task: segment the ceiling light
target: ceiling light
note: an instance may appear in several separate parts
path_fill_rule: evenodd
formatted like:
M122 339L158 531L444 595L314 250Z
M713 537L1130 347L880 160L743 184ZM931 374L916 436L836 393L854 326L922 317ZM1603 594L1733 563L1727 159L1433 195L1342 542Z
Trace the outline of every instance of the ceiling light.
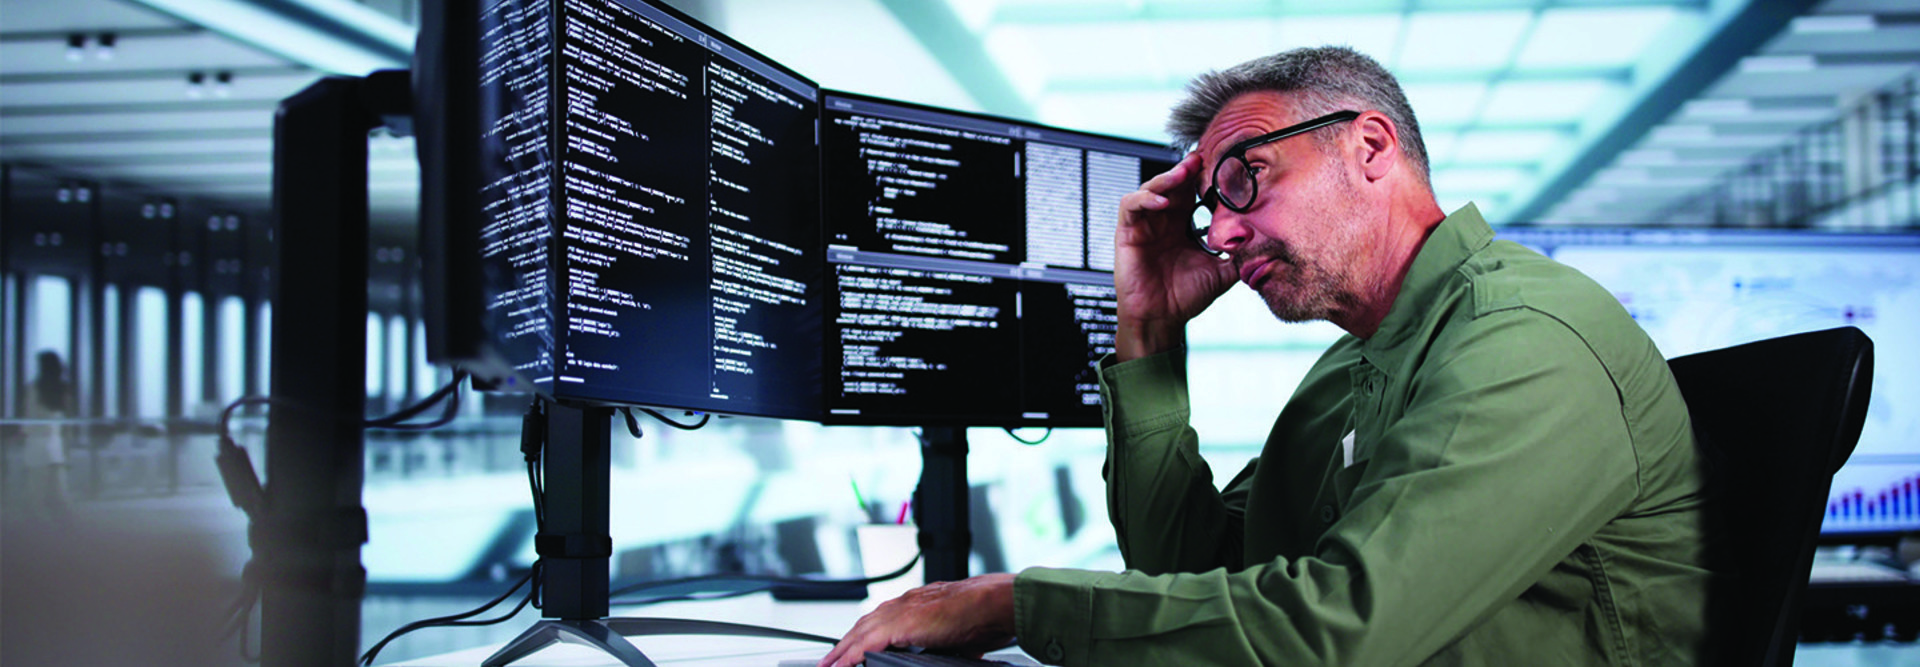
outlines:
M201 99L205 91L205 81L206 77L203 72L190 72L187 77L187 84L186 94L189 99Z
M1623 151L1617 159L1617 164L1625 166L1666 166L1678 164L1679 160L1677 153L1671 150L1653 149L1636 149Z
M104 33L100 35L95 53L98 59L104 61L112 60L115 55L115 49L117 42L117 35L114 33Z
M1804 16L1793 19L1789 25L1790 31L1795 34L1872 32L1877 26L1873 15L1838 15L1836 16Z
M1651 139L1658 142L1701 142L1710 141L1715 137L1711 127L1707 125L1664 125L1653 128L1648 134Z
M1711 117L1735 117L1751 115L1753 111L1750 101L1746 99L1703 99L1686 102L1683 108L1683 114L1688 116Z
M1767 56L1749 56L1739 60L1739 70L1744 73L1780 73L1813 71L1816 67L1816 61L1812 55L1771 55Z
M86 46L86 37L81 34L73 34L68 36L67 45L65 56L68 61L74 62L78 62L84 59Z
M218 98L228 98L231 94L231 85L233 78L233 74L228 71L222 71L215 74L215 83L213 87L213 95Z

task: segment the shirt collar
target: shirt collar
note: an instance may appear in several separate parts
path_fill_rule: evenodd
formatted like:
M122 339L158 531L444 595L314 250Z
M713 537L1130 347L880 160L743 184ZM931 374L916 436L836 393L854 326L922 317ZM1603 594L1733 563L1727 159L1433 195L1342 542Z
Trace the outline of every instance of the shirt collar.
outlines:
M1425 328L1424 323L1449 276L1471 256L1490 245L1495 234L1473 203L1469 203L1448 216L1432 230L1410 266L1391 307L1375 333L1362 345L1362 353L1376 368L1391 368L1384 357L1396 355L1398 348L1414 333Z

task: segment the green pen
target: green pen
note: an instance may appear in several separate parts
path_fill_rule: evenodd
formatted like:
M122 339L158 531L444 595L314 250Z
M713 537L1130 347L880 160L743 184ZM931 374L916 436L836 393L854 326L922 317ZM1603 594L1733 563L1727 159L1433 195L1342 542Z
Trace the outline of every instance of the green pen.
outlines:
M858 487L857 480L850 474L849 479L851 487L863 515L871 519L871 510L869 505Z

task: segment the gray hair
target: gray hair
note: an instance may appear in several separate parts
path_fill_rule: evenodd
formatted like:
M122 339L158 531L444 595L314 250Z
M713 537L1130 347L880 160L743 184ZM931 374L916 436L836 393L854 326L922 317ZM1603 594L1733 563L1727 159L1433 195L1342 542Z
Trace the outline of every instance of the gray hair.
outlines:
M1397 80L1375 60L1344 45L1295 49L1252 60L1222 71L1210 71L1197 76L1187 87L1188 96L1173 109L1167 128L1177 148L1188 149L1196 145L1216 114L1232 99L1249 92L1270 91L1290 95L1304 113L1301 120L1349 108L1380 111L1398 128L1402 152L1417 167L1422 181L1430 181L1430 167L1417 121Z

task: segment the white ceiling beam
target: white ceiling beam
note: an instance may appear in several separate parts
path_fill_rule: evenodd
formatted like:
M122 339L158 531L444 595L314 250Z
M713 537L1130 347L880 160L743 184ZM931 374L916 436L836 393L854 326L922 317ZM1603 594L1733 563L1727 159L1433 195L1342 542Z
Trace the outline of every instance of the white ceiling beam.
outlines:
M415 28L361 4L341 0L130 0L154 10L206 28L261 51L322 72L360 76L379 69L404 68L410 63Z

